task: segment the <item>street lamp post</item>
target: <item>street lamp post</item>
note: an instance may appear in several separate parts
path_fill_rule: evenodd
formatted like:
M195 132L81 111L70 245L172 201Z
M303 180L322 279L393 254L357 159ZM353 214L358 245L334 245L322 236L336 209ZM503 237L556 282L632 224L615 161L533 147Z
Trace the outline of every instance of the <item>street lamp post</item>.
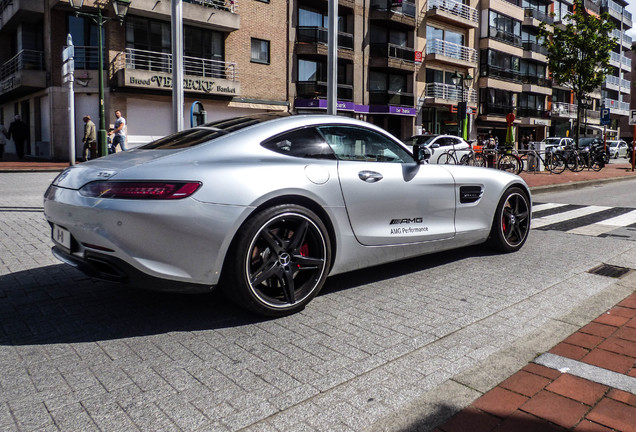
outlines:
M100 155L104 156L108 154L106 135L106 124L104 102L104 83L103 68L104 64L103 53L103 29L104 23L116 18L104 17L102 13L102 8L97 3L97 13L80 12L85 0L69 0L70 6L74 9L76 16L83 16L91 18L98 25L98 75L99 97L99 119L98 142L100 150ZM122 25L132 0L113 0L112 2L114 11L117 18Z
M458 119L458 136L463 136L463 132L465 125L467 114L467 106L468 96L467 92L474 78L469 73L465 76L460 75L456 70L455 72L451 77L451 81L456 87L461 96L460 96L457 109Z

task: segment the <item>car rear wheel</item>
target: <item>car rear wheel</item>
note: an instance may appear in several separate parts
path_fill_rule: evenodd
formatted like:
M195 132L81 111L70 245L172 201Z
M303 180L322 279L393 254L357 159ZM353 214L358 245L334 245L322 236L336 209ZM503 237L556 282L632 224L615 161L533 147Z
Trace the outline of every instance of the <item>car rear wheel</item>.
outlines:
M518 187L512 187L505 192L500 201L496 209L489 239L489 242L492 247L503 252L513 252L518 250L522 247L526 240L530 229L530 208L529 199L526 193Z
M269 316L282 316L300 311L319 292L327 276L331 257L330 239L326 228L318 216L308 209L297 205L279 205L263 211L247 221L240 230L230 250L225 271L223 290L231 300L258 314Z

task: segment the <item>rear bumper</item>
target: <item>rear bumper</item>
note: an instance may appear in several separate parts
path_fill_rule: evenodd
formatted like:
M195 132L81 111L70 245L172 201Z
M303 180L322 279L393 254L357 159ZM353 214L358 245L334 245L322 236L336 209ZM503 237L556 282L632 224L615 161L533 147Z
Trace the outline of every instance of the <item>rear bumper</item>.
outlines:
M118 283L137 288L159 291L186 293L204 293L211 292L215 286L168 280L154 277L140 271L124 261L118 258L108 255L91 252L86 251L84 259L69 253L57 246L53 246L52 251L53 255L61 261L76 268L87 276Z

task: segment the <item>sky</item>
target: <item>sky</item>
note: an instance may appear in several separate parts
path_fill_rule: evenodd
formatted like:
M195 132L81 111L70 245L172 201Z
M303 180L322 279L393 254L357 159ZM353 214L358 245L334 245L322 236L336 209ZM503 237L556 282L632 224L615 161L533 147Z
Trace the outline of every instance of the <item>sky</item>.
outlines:
M628 0L627 10L632 14L632 20L633 22L636 17L636 0ZM632 27L631 29L627 31L627 35L631 36L633 40L636 40L636 28Z

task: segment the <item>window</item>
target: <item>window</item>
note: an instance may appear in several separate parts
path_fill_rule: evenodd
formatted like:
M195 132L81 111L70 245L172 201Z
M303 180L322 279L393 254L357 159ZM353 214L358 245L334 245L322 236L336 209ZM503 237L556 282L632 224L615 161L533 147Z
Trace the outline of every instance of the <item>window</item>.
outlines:
M260 145L274 152L296 157L318 159L328 159L335 160L336 158L333 151L322 136L313 128L304 128L283 134L265 141Z
M74 48L74 61L76 69L81 69L94 70L98 69L98 64L99 60L98 55L98 25L91 19L69 15L68 18L68 32L72 37ZM105 60L105 67L107 62Z
M338 160L355 161L378 162L403 163L413 162L412 156L401 146L387 137L377 132L370 130L352 126L327 126L318 128L319 130L333 150Z
M489 37L509 43L516 46L521 46L521 22L492 10L489 10Z
M270 42L265 40L253 38L251 40L251 61L257 63L270 64Z

